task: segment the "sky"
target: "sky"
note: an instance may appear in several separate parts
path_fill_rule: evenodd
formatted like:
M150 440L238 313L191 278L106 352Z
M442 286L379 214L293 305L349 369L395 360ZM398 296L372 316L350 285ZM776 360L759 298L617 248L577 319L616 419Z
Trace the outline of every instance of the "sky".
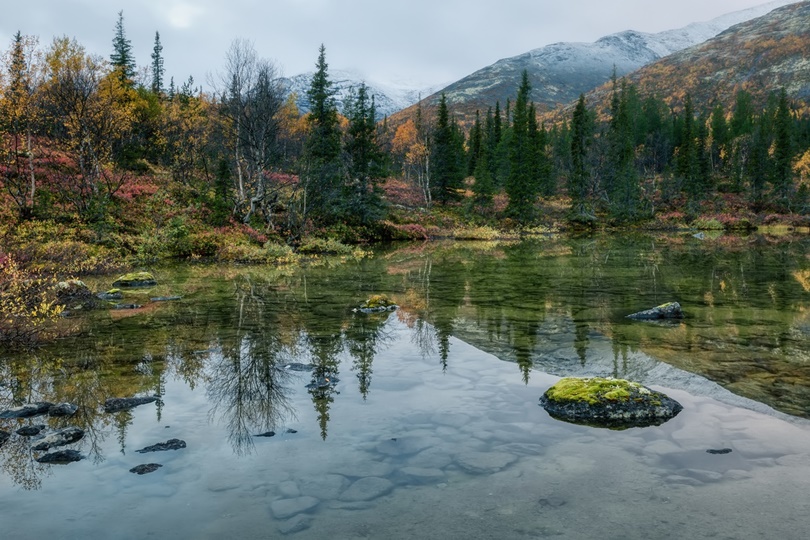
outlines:
M8 50L15 31L36 36L45 48L58 36L74 37L91 53L109 57L118 12L123 10L124 27L139 66L149 65L156 31L160 33L167 79L172 76L178 85L190 75L207 90L219 78L228 46L237 38L251 40L259 56L273 61L282 75L289 76L313 70L321 43L326 47L326 59L331 69L355 69L366 81L420 87L437 86L453 82L495 61L560 41L591 42L607 34L630 29L647 32L668 30L761 4L767 0L413 0L128 0L33 0L19 9L7 10L0 19L0 51Z

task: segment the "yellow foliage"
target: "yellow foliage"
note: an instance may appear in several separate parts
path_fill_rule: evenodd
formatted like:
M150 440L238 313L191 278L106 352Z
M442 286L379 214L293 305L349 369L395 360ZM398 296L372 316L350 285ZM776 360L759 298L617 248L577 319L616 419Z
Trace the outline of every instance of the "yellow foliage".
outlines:
M0 255L0 343L12 347L31 347L47 337L48 329L59 317L64 308L57 303L54 291L55 279L32 275L22 269L11 255Z

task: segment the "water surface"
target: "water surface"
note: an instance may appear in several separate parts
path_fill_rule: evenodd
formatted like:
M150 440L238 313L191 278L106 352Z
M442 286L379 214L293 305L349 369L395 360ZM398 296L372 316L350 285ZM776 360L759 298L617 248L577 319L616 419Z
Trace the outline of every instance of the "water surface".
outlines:
M69 401L81 407L72 419L0 420L0 429L11 431L28 424L79 425L88 435L75 446L87 459L64 466L39 465L27 439L14 435L0 450L0 496L3 538L275 538L607 538L805 538L810 525L806 493L810 453L807 307L810 272L805 238L777 242L761 235L708 241L676 236L556 238L513 244L429 244L382 251L363 261L322 262L303 269L196 265L156 268L160 286L130 293L126 300L146 306L134 312L104 311L69 318L83 333L31 354L4 355L0 361L0 409L32 400ZM551 419L537 403L545 389L564 375L612 375L634 378L665 392L685 405L682 413L662 426L614 431L571 425ZM673 299L682 303L688 319L667 325L631 322L623 315ZM102 412L107 397L160 394L159 402L112 415ZM365 296L385 292L402 306L396 312L366 315L351 311ZM134 451L171 438L186 440L186 449L149 454ZM164 467L143 477L127 471L149 461ZM173 303L151 303L148 298L173 294L184 297ZM732 448L731 454L712 455L706 449ZM311 364L311 371L295 371L290 364ZM100 290L111 280L101 278L90 283Z

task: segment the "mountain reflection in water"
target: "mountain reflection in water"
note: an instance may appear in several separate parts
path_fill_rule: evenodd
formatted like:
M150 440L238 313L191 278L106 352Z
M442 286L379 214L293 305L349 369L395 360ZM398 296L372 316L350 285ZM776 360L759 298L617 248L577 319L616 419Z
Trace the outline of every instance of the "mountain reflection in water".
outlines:
M203 406L210 422L223 425L236 454L253 452L257 434L282 430L299 419L292 395L307 391L321 439L328 439L330 422L342 397L338 388L351 388L366 401L375 391L374 364L394 341L392 324L403 324L422 358L435 358L441 373L461 366L450 365L453 337L512 363L525 385L539 372L555 375L612 375L661 385L659 362L708 378L735 393L791 415L810 417L810 264L806 237L777 240L760 235L701 241L685 234L662 236L603 236L591 238L553 238L513 243L436 243L379 251L373 258L333 265L326 261L303 268L179 265L155 270L160 282L159 290L131 293L133 301L158 293L182 295L182 300L124 319L100 311L80 317L83 333L30 353L0 356L0 410L31 401L69 402L80 406L76 417L0 420L0 429L11 432L25 425L78 426L87 433L77 446L94 463L110 458L103 450L109 438L123 456L131 452L128 436L134 412L103 413L103 402L108 397L161 394L154 406L157 422L172 399L172 383L204 390ZM14 434L0 449L3 474L27 490L40 488L51 469L36 462L27 440ZM623 315L672 300L680 301L688 317L670 326L625 320ZM385 292L401 306L395 313L364 314L351 311L367 296ZM106 278L88 279L98 290L108 287ZM292 363L311 365L304 373L286 368Z

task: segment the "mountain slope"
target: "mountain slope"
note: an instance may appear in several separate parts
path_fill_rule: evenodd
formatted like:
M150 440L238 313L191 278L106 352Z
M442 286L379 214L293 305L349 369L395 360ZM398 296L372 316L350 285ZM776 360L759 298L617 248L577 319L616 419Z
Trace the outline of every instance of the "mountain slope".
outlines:
M514 57L501 60L474 73L442 89L456 114L463 119L479 108L482 112L499 100L503 106L507 98L514 99L523 69L528 71L533 90L531 98L542 111L572 102L581 94L599 86L610 79L614 69L619 76L624 75L682 49L703 42L735 24L758 17L794 0L778 0L760 6L722 16L707 22L691 24L684 28L652 34L632 30L606 36L593 43L556 43ZM428 107L438 104L439 94L435 94L422 101Z
M728 108L732 105L738 90L746 90L762 105L770 92L785 88L789 97L806 105L810 104L810 0L778 8L762 17L736 25L705 43L680 51L630 74L626 79L635 85L642 96L655 95L662 98L672 107L679 108L684 98L689 92L697 109L719 103ZM606 106L611 90L609 85L605 85L587 94L586 99L591 105Z

